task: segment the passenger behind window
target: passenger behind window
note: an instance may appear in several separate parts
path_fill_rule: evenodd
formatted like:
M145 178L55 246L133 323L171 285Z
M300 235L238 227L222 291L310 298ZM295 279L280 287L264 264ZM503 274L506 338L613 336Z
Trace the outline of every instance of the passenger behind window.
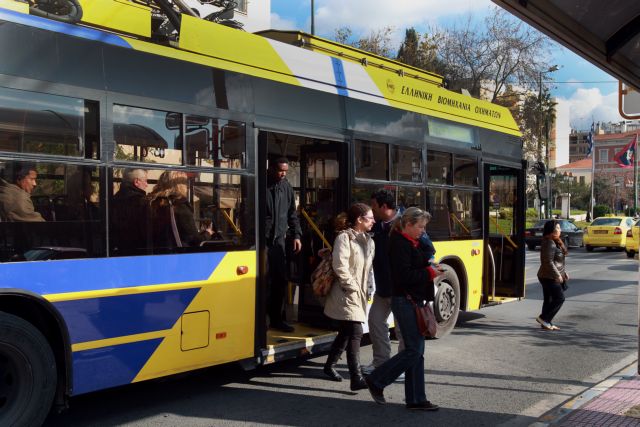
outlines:
M179 171L165 171L161 175L155 187L148 197L150 202L152 221L151 221L154 249L166 250L178 247L188 247L199 246L201 242L211 239L213 232L210 223L206 230L199 232L194 219L193 210L188 200L188 178L186 173Z
M41 214L35 211L34 205L30 195L37 184L37 172L34 166L23 164L15 164L12 184L0 178L0 218L4 221L27 222L41 222L45 221Z
M121 256L142 254L146 253L147 241L150 231L147 220L149 213L146 189L148 185L147 180L147 171L143 169L124 169L119 191L113 196L110 215L113 255Z

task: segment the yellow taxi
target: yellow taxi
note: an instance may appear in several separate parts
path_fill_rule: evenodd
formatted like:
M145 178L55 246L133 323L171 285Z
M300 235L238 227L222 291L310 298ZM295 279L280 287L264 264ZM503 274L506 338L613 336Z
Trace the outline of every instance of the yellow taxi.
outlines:
M627 232L626 237L626 241L625 250L628 258L633 258L636 253L638 253L640 245L640 220L637 220L633 226Z
M586 250L590 252L596 247L616 248L620 250L625 249L627 232L634 225L634 219L630 217L614 216L608 217L601 217L594 219L590 225L585 228L583 239Z

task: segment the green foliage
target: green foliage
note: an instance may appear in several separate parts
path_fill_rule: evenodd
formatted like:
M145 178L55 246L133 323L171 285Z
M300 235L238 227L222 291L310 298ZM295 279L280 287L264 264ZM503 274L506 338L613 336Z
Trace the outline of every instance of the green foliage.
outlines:
M609 206L605 205L595 205L593 209L593 219L604 216L612 212Z
M528 208L526 211L526 221L537 221L539 217L539 212L537 209L533 208Z
M505 219L512 220L513 218L513 213L512 209L502 208L499 211L498 215L499 219Z

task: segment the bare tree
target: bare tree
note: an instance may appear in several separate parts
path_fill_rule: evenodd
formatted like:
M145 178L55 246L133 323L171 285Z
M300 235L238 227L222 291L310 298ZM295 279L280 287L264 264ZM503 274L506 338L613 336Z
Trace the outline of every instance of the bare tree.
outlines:
M479 96L482 89L488 93L491 101L495 102L499 94L505 90L507 84L515 84L530 88L537 86L539 71L548 68L547 62L549 41L547 37L521 21L514 19L500 8L495 8L493 13L489 14L481 28L469 17L462 26L455 26L443 32L443 37L438 48L438 57L446 65L445 74L450 80L452 89L467 88L473 96Z
M394 30L391 26L376 30L373 30L366 36L356 40L353 39L352 30L347 27L342 27L335 30L334 36L334 40L340 43L350 45L357 48L383 57L392 58L395 51L395 48L391 44L391 36Z

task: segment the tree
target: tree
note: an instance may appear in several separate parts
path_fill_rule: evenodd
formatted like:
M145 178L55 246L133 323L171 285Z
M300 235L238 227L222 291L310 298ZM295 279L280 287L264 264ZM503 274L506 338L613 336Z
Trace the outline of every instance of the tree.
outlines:
M517 84L526 88L536 87L539 70L548 69L547 61L549 41L546 37L523 22L511 17L502 9L496 8L484 21L485 29L479 28L469 17L462 26L454 26L443 33L443 37L438 48L438 55L442 63L446 65L445 76L449 78L453 89L467 88L473 96L480 96L481 90L485 91L493 103L509 84Z
M371 31L368 35L357 40L353 39L352 29L346 27L342 27L335 30L334 37L335 41L343 44L350 45L357 48L383 57L392 58L395 50L391 44L391 36L393 32L393 27L387 27Z

